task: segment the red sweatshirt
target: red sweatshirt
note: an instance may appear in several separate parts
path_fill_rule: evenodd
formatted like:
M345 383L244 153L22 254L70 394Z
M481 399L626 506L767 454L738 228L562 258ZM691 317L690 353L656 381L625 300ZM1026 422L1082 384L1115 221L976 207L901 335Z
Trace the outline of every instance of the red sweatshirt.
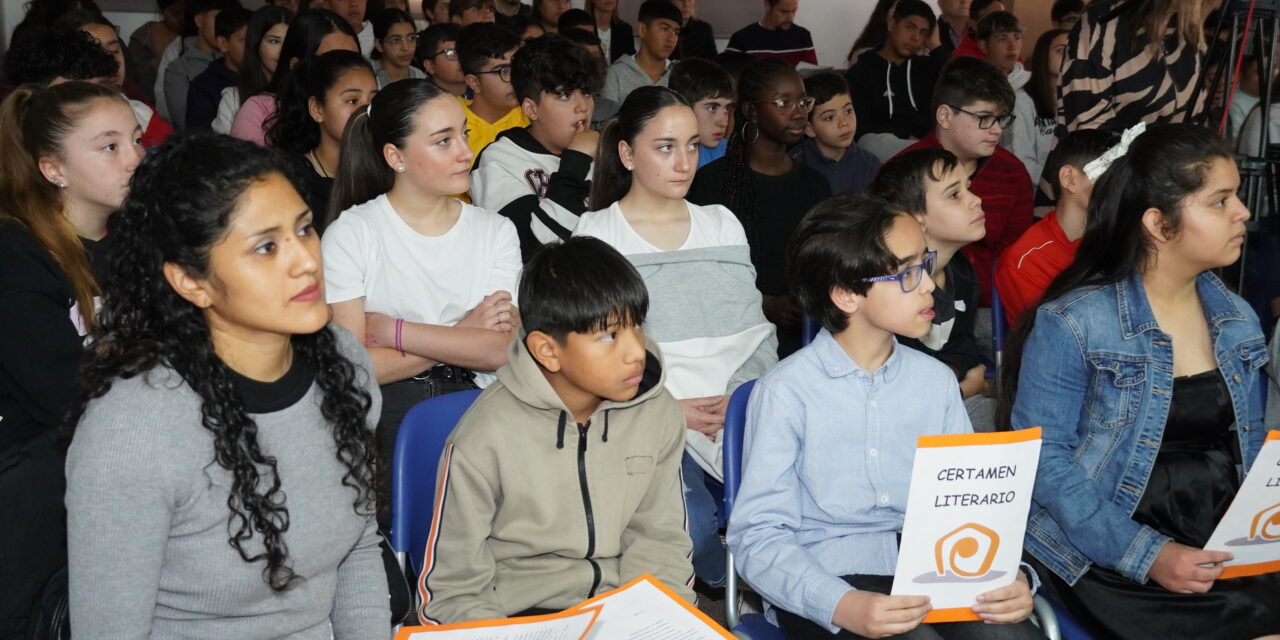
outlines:
M985 214L986 237L963 248L963 252L971 262L981 286L980 306L989 308L994 264L997 257L1020 237L1035 221L1033 217L1033 191L1025 165L1015 156L1003 147L997 146L995 153L990 157L979 161L977 172L972 177L971 191L982 199L982 207ZM906 148L902 153L919 148L942 148L934 129L929 135Z

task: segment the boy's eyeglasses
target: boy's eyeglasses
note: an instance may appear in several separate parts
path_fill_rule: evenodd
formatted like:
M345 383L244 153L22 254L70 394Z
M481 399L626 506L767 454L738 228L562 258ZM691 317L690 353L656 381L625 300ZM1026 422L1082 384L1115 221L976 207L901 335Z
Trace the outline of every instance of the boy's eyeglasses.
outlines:
M986 130L991 128L997 124L1003 129L1008 128L1015 120L1017 117L1011 114L999 115L981 115L970 112L954 105L948 105L951 109L971 117L978 120L978 125L980 129Z
M428 58L434 58L440 55L444 55L447 60L454 61L458 60L458 54L456 48L446 48L438 51L428 56Z
M384 44L391 47L399 46L407 42L415 46L419 39L419 34L416 33L405 36L392 36L384 39Z
M511 82L511 66L507 65L503 65L492 70L486 71L479 71L472 75L497 74L502 81L507 82Z
M919 287L926 273L930 276L934 274L937 257L937 251L927 251L921 264L909 266L905 268L897 274L863 279L863 282L873 283L878 282L897 281L903 293L911 293Z
M807 97L797 100L791 100L784 98L777 98L770 100L764 100L763 103L773 104L779 109L786 112L792 112L798 107L805 113L810 112L814 107L816 103L816 99L811 97Z

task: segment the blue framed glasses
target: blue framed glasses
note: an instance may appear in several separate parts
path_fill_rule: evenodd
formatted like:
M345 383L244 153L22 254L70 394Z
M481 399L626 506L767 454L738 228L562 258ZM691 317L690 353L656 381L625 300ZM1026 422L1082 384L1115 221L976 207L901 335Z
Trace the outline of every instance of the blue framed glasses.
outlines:
M931 277L935 271L937 256L937 251L928 251L920 264L910 266L905 268L897 274L863 279L863 282L873 283L878 282L897 281L903 293L909 293L918 288L926 274Z

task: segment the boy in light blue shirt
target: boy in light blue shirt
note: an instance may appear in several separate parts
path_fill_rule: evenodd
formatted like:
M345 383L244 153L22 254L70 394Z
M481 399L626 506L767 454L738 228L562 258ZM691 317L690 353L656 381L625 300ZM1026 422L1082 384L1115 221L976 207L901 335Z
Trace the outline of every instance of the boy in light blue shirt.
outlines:
M1026 618L1032 610L1032 590L1022 572L1012 584L983 594L973 609L986 621L920 625L930 608L927 596L888 596L895 570L917 436L971 432L954 374L937 360L897 344L894 335L922 337L932 325L935 253L927 249L919 221L868 196L853 194L830 199L816 206L798 226L789 245L788 274L798 305L824 327L815 340L763 376L752 393L744 442L743 477L727 535L741 576L771 604L788 639L869 637L1028 640L1043 636Z

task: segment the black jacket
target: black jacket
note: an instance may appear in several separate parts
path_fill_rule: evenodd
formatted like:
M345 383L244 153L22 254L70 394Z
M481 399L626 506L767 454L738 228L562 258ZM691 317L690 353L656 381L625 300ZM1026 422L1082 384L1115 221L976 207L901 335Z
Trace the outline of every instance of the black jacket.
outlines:
M874 51L864 52L846 73L852 102L857 116L859 138L868 133L888 133L900 138L923 138L934 127L934 116L931 105L933 88L938 76L938 68L932 59L922 56L913 56L902 64L894 65Z

